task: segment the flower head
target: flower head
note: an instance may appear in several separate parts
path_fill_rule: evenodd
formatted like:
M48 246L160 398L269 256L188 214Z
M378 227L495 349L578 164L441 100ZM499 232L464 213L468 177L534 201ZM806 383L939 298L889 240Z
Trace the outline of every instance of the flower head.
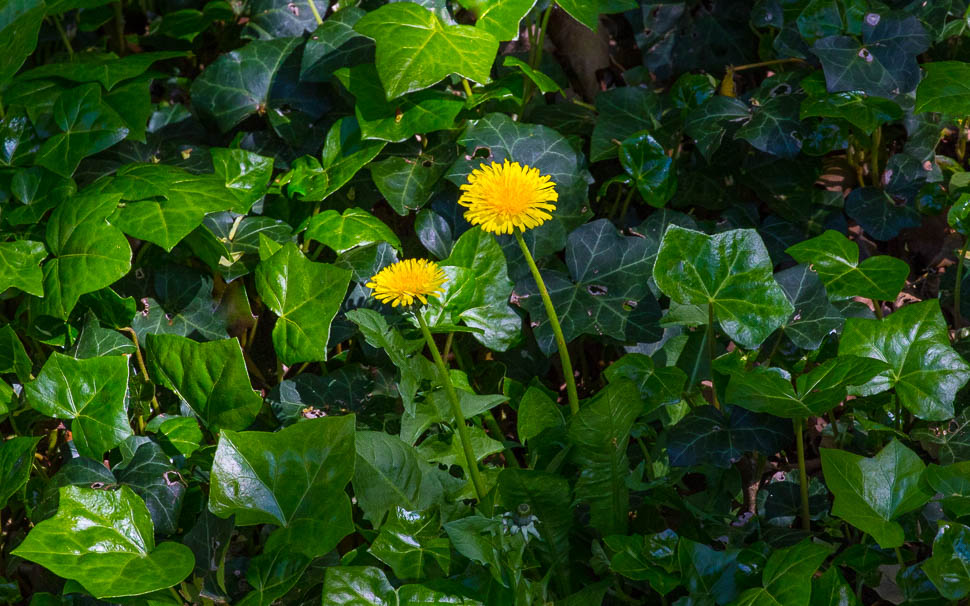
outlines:
M480 225L485 231L497 234L512 234L515 228L524 231L538 226L553 216L549 213L555 210L558 196L550 177L541 175L538 169L521 165L517 162L510 163L507 158L503 164L493 163L475 170L468 176L468 183L461 185L463 193L458 202L469 209L463 215L472 225Z
M366 287L373 289L373 296L383 303L391 303L393 307L400 305L412 305L416 297L423 304L427 303L428 296L440 297L443 291L442 286L446 279L444 272L434 262L424 259L407 259L386 267L371 278Z

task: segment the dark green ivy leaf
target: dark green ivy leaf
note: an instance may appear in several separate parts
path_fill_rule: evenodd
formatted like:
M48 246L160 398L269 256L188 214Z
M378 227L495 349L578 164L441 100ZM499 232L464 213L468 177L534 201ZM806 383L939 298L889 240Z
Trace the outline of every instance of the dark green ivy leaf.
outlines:
M695 409L668 431L667 445L671 466L685 467L703 463L709 463L721 468L728 468L748 451L776 452L793 441L791 423L773 416L754 413L742 408L729 409L727 413L723 413L712 406L704 406Z

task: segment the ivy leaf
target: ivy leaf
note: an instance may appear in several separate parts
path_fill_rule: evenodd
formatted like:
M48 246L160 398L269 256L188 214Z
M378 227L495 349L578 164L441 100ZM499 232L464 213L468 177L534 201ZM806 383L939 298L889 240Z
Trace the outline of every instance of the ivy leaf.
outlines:
M79 582L86 590L99 599L139 595L168 588L178 584L192 572L194 565L193 553L181 543L166 542L156 545L151 517L144 503L129 487L123 486L116 491L68 486L60 489L59 505L55 516L36 525L13 553L21 558L38 563L59 576Z
M395 589L380 568L368 566L327 566L323 589L323 603L335 606L372 606L376 605L417 606L436 604L452 604L464 606L481 606L482 602L451 592L445 592L418 584L405 584Z
M354 26L365 13L364 9L351 5L339 10L331 15L316 29L307 42L301 59L300 80L311 82L329 82L337 68L373 62L373 42L355 31Z
M356 465L353 480L354 492L366 519L370 520L375 528L379 528L387 512L397 507L413 510L422 509L428 505L428 491L422 492L422 464L414 447L397 437L383 432L361 431L356 434Z
M577 0L556 0L556 4L568 13L571 17L591 30L595 32L597 30L599 22L600 2L595 1Z
M459 0L460 5L470 10L476 15L475 27L491 34L500 41L506 41L518 39L521 21L535 5L536 0L498 0L490 1L468 0Z
M853 355L878 359L890 365L888 373L869 383L862 392L867 395L893 387L901 404L919 418L929 420L948 420L954 416L953 402L957 392L970 380L970 367L950 345L946 324L937 300L930 300L901 307L883 320L852 318L847 319L839 347L839 355Z
M898 205L895 201L885 190L873 187L861 187L853 190L845 200L845 213L860 225L868 235L877 240L885 241L894 238L904 229L918 227L921 223L922 219L920 214L909 205Z
M642 133L628 138L621 143L619 153L620 163L632 179L644 201L655 207L663 207L677 190L677 175L672 159L655 139L648 134Z
M623 576L638 581L647 581L653 589L662 595L666 595L681 583L672 573L676 571L677 567L676 557L679 538L673 530L667 530L649 536L633 535L604 537L604 542L613 554L610 561L610 569Z
M348 208L341 213L331 209L313 216L308 222L305 237L316 241L327 246L339 254L359 246L379 242L386 242L401 252L401 242L393 231L382 221L370 213L360 208Z
M16 240L18 241L0 243L0 293L11 287L17 288L25 292L39 297L43 297L43 274L40 268L40 263L47 257L47 252L42 242L38 242L27 240Z
M163 164L130 164L120 168L115 177L101 186L101 192L120 195L124 202L108 220L128 235L152 242L169 251L204 221L204 216L208 213L236 208L241 211L247 210L231 189L227 188L224 179L214 174L194 174L175 166Z
M774 551L765 565L762 577L762 587L750 589L741 594L735 603L739 606L805 606L812 591L812 577L818 568L832 551L830 546L812 543L807 539L795 545Z
M699 151L708 162L720 146L725 135L729 130L736 131L739 126L750 119L751 112L746 103L738 99L721 95L715 95L694 109L688 112L684 127L685 133L694 138Z
M186 485L176 469L158 444L147 440L138 446L130 460L114 469L118 481L131 487L134 492L144 500L152 519L156 532L163 534L174 534L178 529L178 519L182 506L182 501L186 491ZM194 420L188 419L195 425Z
M274 158L263 156L253 152L237 148L210 148L209 152L213 162L214 173L224 180L226 187L234 193L239 201L232 209L241 213L246 212L260 199L265 195L273 172Z
M569 439L575 449L573 456L581 469L580 477L575 489L577 499L588 503L590 507L591 525L605 535L626 533L630 492L625 483L630 470L626 451L634 421L642 411L642 406L636 386L629 380L621 379L612 382L571 418L568 430Z
M710 236L703 233L671 225L665 233L652 272L658 288L677 303L701 306L710 306L722 329L731 339L746 348L754 348L760 345L769 335L786 322L794 310L784 292L772 276L772 263L760 236L753 230L737 229Z
M915 112L937 112L953 116L970 114L970 64L957 61L936 61L927 63L922 66L925 74L918 87L916 93Z
M25 437L17 436L0 442L0 508L6 507L8 500L20 491L28 481L34 458L34 452L40 437Z
M61 132L55 134L45 141L37 152L36 163L64 177L71 177L83 158L111 147L125 138L129 132L122 117L102 100L100 84L87 84L62 92L53 106L54 121Z
M257 291L266 304L278 317L272 333L274 348L283 363L290 366L298 362L326 361L331 324L343 300L350 282L351 272L325 263L315 263L307 259L293 242L288 242L271 257L261 262L257 268L255 279Z
M652 358L643 354L629 352L605 369L604 374L609 382L621 377L625 377L635 382L643 399L651 409L656 406L676 404L681 401L687 377L683 371L675 366L657 367Z
M244 429L254 420L262 404L262 399L251 387L248 373L239 343L236 339L227 339L203 343L199 343L177 335L148 334L145 341L148 368L153 381L172 390L189 405L204 425L214 432L223 429Z
M471 26L444 24L435 13L415 3L406 2L388 4L369 12L355 24L356 31L376 41L376 66L389 101L406 93L428 88L451 74L457 74L481 84L490 82L489 72L498 50L498 41L492 34Z
M801 119L812 117L838 118L844 120L867 135L871 135L880 125L902 119L902 110L898 104L891 100L880 97L869 96L857 91L848 91L828 94L822 83L822 90L817 93L809 90L809 96L802 100L799 113Z
M212 469L209 510L221 517L235 516L237 525L272 524L284 527L291 539L290 549L312 558L322 555L334 548L339 540L353 531L350 499L344 491L354 472L354 415L301 421L274 433L221 431Z
M6 2L0 12L0 61L0 89L5 89L9 79L14 76L26 60L35 50L38 40L38 35L45 16L45 2L38 0L26 0L21 2Z
M955 601L965 598L970 592L970 556L964 547L970 540L970 527L955 522L941 521L933 545L933 552L931 557L922 563L923 570L944 598Z
M250 37L268 40L286 37L299 37L308 31L312 31L317 27L314 12L307 6L301 6L294 8L292 3L285 0L254 0L249 8L250 18L243 32L244 37ZM322 15L326 14L329 4L328 0L319 1L312 0L318 12Z
M889 549L901 546L904 540L903 528L894 520L901 515L923 506L933 496L919 485L919 479L925 467L918 455L894 439L874 457L868 458L845 451L835 449L821 448L822 467L826 483L835 497L832 513L872 536L882 549Z
M184 241L201 260L208 264L210 268L220 273L226 281L232 281L253 271L258 264L261 239L280 246L293 238L293 230L286 222L265 216L251 215L243 217L230 211L206 214L201 226L194 230Z
M744 453L753 451L766 452L775 452L792 442L791 423L770 415L757 414L739 407L722 412L711 406L704 406L695 409L667 432L667 445L671 466L686 467L701 463L707 463L726 469L735 463Z
M798 155L802 147L802 140L805 135L805 128L799 119L799 101L797 96L792 94L772 96L754 111L750 120L735 132L735 138L746 140L755 148L770 154L785 158L792 158Z
M28 381L32 369L32 362L27 354L23 344L10 324L6 324L0 328L0 374L12 373L23 383Z
M623 141L640 131L653 131L659 129L660 98L651 90L639 87L626 86L614 88L597 95L595 100L598 117L591 136L590 161L597 162L615 157L619 149L614 141Z
M192 84L190 91L193 105L201 115L214 121L221 132L226 132L253 114L266 111L272 82L285 60L302 40L301 38L277 38L272 40L255 40L236 50L220 55Z
M829 301L826 290L817 274L806 265L798 265L775 274L775 279L786 293L794 308L794 313L782 328L786 336L798 347L808 350L818 349L825 338L830 334L841 329L844 322L842 315Z
M457 115L464 107L465 103L463 99L447 92L435 90L425 90L409 94L389 101L373 64L365 64L349 68L341 68L333 73L356 99L355 114L364 139L375 139L393 142L405 141L413 136L451 128Z
M122 82L142 75L154 62L186 56L184 51L162 51L160 52L144 52L134 53L122 58L112 53L81 53L75 54L72 61L65 62L47 63L18 75L18 81L22 81L55 77L81 83L98 82L109 92ZM57 9L57 12L70 9Z
M557 271L543 272L543 277L558 314L567 343L582 334L603 335L626 342L626 332L635 312L639 312L641 307L658 308L646 282L650 275L649 251L646 239L621 236L609 219L599 219L575 229L569 236L566 251L566 262L570 276ZM518 304L528 311L535 322L535 335L540 348L548 355L555 350L554 337L534 280L530 277L516 285L515 293ZM658 312L653 320L659 319Z
M862 606L850 585L846 582L836 566L832 566L824 574L812 580L811 597L811 606Z
M50 356L36 379L24 386L26 396L32 407L42 414L52 417L72 420L73 440L80 454L100 460L105 452L116 446L132 434L127 415L128 378L129 374L128 358L124 356L109 356L80 360L54 352Z
M829 36L816 41L812 50L822 63L829 92L862 91L868 95L890 98L913 91L919 82L920 74L916 56L928 49L930 38L916 16L899 16L869 12L863 20L861 45L855 38L847 36Z
M859 246L835 230L827 230L821 235L799 243L785 250L800 263L810 264L824 284L829 295L838 298L864 297L869 299L894 301L909 275L909 265L900 259L886 255L870 257L859 264Z
M398 578L419 580L449 572L451 559L450 542L447 537L440 537L441 521L440 514L433 510L423 511L409 511L399 507L394 509L368 550L370 554L387 564Z

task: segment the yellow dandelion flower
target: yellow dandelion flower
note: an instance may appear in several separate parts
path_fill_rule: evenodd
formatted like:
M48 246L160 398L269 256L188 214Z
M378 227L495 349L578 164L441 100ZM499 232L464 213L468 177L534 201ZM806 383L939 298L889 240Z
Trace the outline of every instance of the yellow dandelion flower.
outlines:
M407 306L413 304L416 297L423 304L427 303L427 296L440 297L443 291L442 286L446 280L446 276L436 263L425 259L407 259L386 267L376 274L365 286L373 290L372 295L383 303L391 303L393 307L400 305Z
M461 185L462 194L458 203L468 208L464 216L472 225L480 225L483 230L497 234L512 234L515 227L523 232L538 226L552 218L551 211L555 211L558 196L550 177L541 175L538 169L507 160L503 164L493 163L475 170L468 176L468 183Z

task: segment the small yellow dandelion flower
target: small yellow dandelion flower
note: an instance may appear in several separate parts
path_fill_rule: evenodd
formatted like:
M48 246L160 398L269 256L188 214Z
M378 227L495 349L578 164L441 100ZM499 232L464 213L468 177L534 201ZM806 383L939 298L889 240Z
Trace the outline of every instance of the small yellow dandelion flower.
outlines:
M434 262L424 259L407 259L386 267L371 278L366 287L373 289L373 296L383 303L391 303L393 307L400 305L407 306L413 304L416 297L423 304L427 303L427 296L440 297L443 291L442 286L446 280L445 274Z
M462 194L458 203L468 208L463 217L474 225L480 225L483 230L497 234L512 234L515 228L524 231L538 226L552 218L551 211L555 211L558 196L550 177L541 175L539 170L506 159L504 164L493 163L475 170L468 176L468 183L461 185Z

